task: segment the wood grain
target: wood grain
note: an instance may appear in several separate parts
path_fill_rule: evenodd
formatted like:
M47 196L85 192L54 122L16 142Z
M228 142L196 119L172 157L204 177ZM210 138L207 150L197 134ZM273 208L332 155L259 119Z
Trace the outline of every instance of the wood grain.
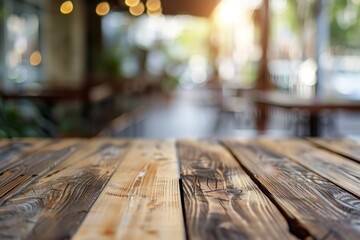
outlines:
M53 168L64 159L68 157L77 149L76 140L66 140L58 142L54 141L52 144L48 145L43 149L26 155L23 154L28 146L29 142L14 142L3 152L6 152L5 156L6 160L1 162L0 167L0 205L13 196L21 192L33 182ZM37 146L42 145L39 142ZM25 147L23 147L25 143Z
M331 181L337 185L345 189L360 198L360 164L327 151L316 148L312 144L300 139L277 139L279 140L264 138L259 140L261 144L293 160L314 172Z
M309 236L319 239L360 239L360 230L359 226L360 218L360 200L322 177L293 162L288 159L265 148L251 141L229 140L225 140L224 142L238 159L252 177L282 210L296 233L303 238Z
M291 239L295 237L290 234L286 220L277 209L250 178L241 168L238 162L232 157L230 153L218 144L200 143L193 141L180 141L178 145L179 156L181 161L181 173L183 185L185 211L188 235L190 239Z
M350 158L360 163L360 143L357 142L353 140L344 138L328 139L313 138L309 138L310 141L324 148Z
M25 191L6 202L0 209L0 238L25 239L67 239L71 237L76 230L114 171L118 165L127 147L125 142L118 140L111 140L101 139L88 143L68 159L54 169L47 176L42 178L37 182L28 187ZM75 164L70 164L70 159ZM51 155L56 158L55 154Z
M13 140L9 139L10 140L1 140L0 143L0 169L2 169L4 165L9 164L9 160L10 161L16 162L18 158L22 157L26 154L33 152L50 143L50 140L40 139L17 139Z
M84 239L172 239L185 239L179 187L179 174L174 141L150 141L138 140L134 142L132 147L123 161L106 186L74 237L75 240Z

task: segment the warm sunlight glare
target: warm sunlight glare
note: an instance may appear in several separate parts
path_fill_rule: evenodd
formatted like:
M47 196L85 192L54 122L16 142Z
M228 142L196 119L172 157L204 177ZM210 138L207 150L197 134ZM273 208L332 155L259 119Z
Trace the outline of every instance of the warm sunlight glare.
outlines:
M243 44L245 43L250 44L253 40L253 23L251 19L251 13L254 9L255 5L249 3L244 0L222 0L215 10L213 15L215 23L224 33L226 33L224 37L228 37L232 35L225 31L233 31L234 37L240 40ZM241 29L241 31L237 30Z
M73 10L73 5L72 1L66 1L62 3L60 7L60 12L63 14L70 14Z
M232 23L236 22L239 18L239 16L241 12L241 5L240 1L236 0L222 0L219 4L215 10L215 20L216 22L225 24Z
M253 9L252 10L256 9L260 7L262 3L262 0L254 0L250 1L244 0L221 0L214 13L216 22L224 24L227 24L237 22L242 16L241 17L242 12L249 10Z

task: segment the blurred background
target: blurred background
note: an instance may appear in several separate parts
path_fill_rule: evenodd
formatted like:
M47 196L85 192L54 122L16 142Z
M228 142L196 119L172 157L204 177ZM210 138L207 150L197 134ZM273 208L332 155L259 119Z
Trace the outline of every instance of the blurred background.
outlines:
M338 99L355 103L360 100L360 0L173 0L50 0L0 0L0 137L81 137L104 136L164 138L230 136L256 136L260 134L292 136L304 136L309 134L309 115L308 111L287 110L276 108L268 108L267 129L259 131L258 120L261 116L256 101L256 96L265 92L281 92L300 99ZM322 109L319 113L320 118L321 135L327 136L360 134L360 114L356 111Z

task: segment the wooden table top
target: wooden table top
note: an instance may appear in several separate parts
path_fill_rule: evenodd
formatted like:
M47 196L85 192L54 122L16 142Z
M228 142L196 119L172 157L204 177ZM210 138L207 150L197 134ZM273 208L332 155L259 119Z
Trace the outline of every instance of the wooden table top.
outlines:
M357 111L360 110L360 101L351 100L345 99L340 99L318 98L301 98L287 93L277 92L278 91L271 92L257 91L254 95L254 102L267 105L278 107L287 108L292 108L305 109L309 111L317 112L321 110L328 109L338 109L353 110Z
M360 239L360 143L347 139L279 139L267 138L249 139L195 140L161 141L157 140L96 138L92 139L32 139L0 140L0 239L201 239Z

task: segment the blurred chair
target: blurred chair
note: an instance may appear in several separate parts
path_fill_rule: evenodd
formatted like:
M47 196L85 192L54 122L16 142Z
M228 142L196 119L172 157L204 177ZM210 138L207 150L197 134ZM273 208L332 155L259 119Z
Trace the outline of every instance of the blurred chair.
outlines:
M214 132L216 133L222 130L226 126L224 125L232 124L232 128L239 129L243 128L248 130L255 127L256 110L251 100L251 92L254 87L247 85L243 85L236 83L228 81L223 83L220 90L221 91L218 105L219 107L219 111L215 125Z

